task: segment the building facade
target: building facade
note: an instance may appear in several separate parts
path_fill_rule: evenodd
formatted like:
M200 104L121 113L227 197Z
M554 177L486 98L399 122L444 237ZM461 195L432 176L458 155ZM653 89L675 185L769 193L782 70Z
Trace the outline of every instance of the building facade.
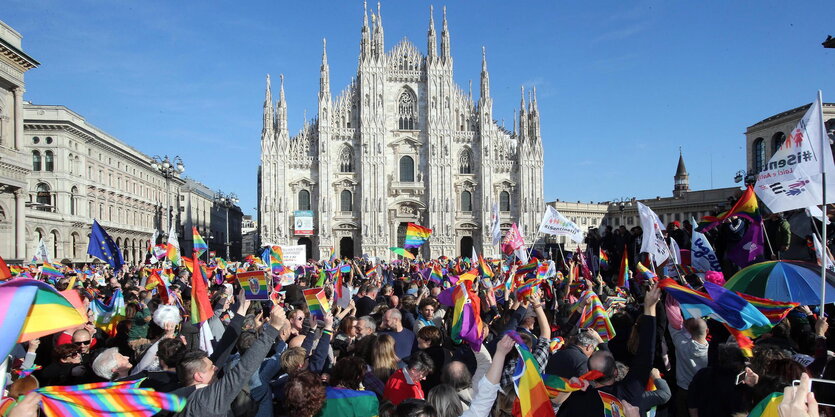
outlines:
M23 97L25 90L24 73L40 64L22 51L22 36L0 20L0 255L4 260L18 262L24 260L27 254L26 250L27 232L26 204L28 197L27 177L31 167L29 158L25 150Z
M450 33L444 11L439 49L431 8L425 55L405 38L386 53L383 20L379 7L376 13L364 13L360 36L359 64L355 79L335 97L331 95L327 49L323 50L318 97L318 115L291 138L288 128L287 109L282 77L278 101L273 105L269 75L263 113L262 150L259 174L259 223L261 244L307 244L309 258L325 257L333 247L342 256L368 255L390 259L389 246L402 247L407 223L417 223L434 229L433 237L421 250L424 257L463 254L470 257L473 245L481 252L495 256L489 233L492 206L499 205L503 227L516 223L528 240L534 237L544 210L543 185L543 148L535 89L527 98L524 90L513 130L504 129L494 119L487 59L483 50L478 100L454 83Z
M747 172L752 175L761 171L783 143L788 135L794 130L797 124L811 105L811 103L769 117L748 127L745 133L746 140ZM835 140L835 103L823 103L822 111L824 123L831 140Z
M93 219L102 225L123 251L125 262L142 262L155 230L167 231L166 204L174 225L179 222L179 205L177 196L183 183L181 178L165 179L151 164L153 159L88 123L83 117L64 106L27 105L23 105L24 148L28 157L28 167L31 171L26 186L28 198L26 213L27 256L31 258L40 240L44 239L50 254L50 260L66 263L85 263L94 260L86 253Z

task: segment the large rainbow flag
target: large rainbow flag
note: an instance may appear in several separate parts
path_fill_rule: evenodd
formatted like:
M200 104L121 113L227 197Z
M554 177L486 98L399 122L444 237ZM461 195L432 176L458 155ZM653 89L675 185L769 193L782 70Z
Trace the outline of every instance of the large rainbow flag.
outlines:
M548 391L543 381L537 361L527 346L515 331L511 331L507 333L516 341L516 346L519 356L513 373L512 378L517 395L522 417L540 417L555 416L552 408Z
M192 276L192 295L190 309L190 319L193 324L201 323L211 318L214 314L208 295L208 286L207 281L204 276L202 268L198 267L194 269ZM195 255L194 263L199 265L199 261Z
M406 231L405 239L404 248L418 248L428 240L432 232L432 229L426 228L416 224L412 223L408 223Z
M478 296L472 289L473 284L473 280L460 280L457 284L441 292L438 297L439 302L445 305L454 307L452 325L450 329L451 336L454 343L467 342L473 350L478 351L480 350L484 338L480 313L480 302Z
M137 388L144 378L136 381L96 383L76 386L49 386L41 388L34 391L42 396L42 408L47 417L115 417L119 416L136 417L149 417L163 410L178 412L182 411L186 404L186 399L174 394L158 392L151 389Z
M9 354L16 343L28 341L65 330L77 327L85 323L87 319L63 296L53 287L43 282L31 279L19 278L0 284L0 357L4 358Z
M600 335L603 340L607 342L615 337L616 333L611 323L608 313L597 295L590 291L587 297L587 303L584 308L581 315L578 326L581 328L592 328Z
M700 220L696 231L702 233L708 231L722 222L727 219L736 216L741 217L758 224L762 221L758 206L757 198L753 190L753 186L749 185L747 189L731 209L716 216L705 216Z

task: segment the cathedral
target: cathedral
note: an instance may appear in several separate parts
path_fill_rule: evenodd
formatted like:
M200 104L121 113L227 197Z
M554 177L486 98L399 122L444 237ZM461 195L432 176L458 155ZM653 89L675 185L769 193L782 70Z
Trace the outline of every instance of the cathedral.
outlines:
M378 3L376 12L364 10L357 74L351 83L335 96L331 95L326 42L322 54L317 117L305 123L298 135L289 135L283 75L278 100L274 103L268 74L264 106L258 186L260 240L262 245L306 245L308 259L325 259L333 249L338 256L371 256L392 260L391 246L403 247L406 225L411 222L434 229L430 240L418 251L423 258L446 256L471 256L473 248L488 256L498 256L498 247L493 245L490 232L492 212L497 208L503 231L516 222L527 243L533 241L545 208L543 193L543 147L535 88L527 93L522 86L520 107L510 131L494 120L487 59L483 48L478 101L473 98L471 83L467 93L454 82L450 34L444 9L439 48L431 6L425 56L414 44L404 38L386 53L382 14Z

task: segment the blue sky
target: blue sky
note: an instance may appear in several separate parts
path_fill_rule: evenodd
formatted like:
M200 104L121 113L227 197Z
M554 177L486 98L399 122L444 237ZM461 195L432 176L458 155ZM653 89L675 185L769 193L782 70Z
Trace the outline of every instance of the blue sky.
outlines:
M766 117L811 101L819 88L827 102L835 102L835 52L819 45L829 33L835 35L835 3L830 1L790 2L559 1L513 2L490 0L446 3L457 82L465 89L472 78L477 91L482 44L487 48L495 118L511 126L521 84L537 87L546 157L545 199L600 201L627 196L648 197L671 195L679 145L683 150L693 189L732 186L735 171L745 168L744 128ZM197 2L145 1L65 1L5 0L1 19L23 34L24 50L43 64L26 74L26 99L36 104L65 104L90 122L147 154L179 154L186 160L187 174L216 189L239 194L244 212L254 214L265 74L272 73L277 95L277 74L284 73L292 135L302 126L305 108L311 118L315 112L322 37L327 38L332 92L336 96L356 72L362 1L219 1ZM387 49L406 36L425 52L429 1L388 1L381 4ZM434 3L438 32L442 3Z

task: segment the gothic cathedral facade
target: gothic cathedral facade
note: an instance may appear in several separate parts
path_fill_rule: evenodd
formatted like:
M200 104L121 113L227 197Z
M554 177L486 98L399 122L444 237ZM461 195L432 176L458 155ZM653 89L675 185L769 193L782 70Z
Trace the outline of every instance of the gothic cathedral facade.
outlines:
M337 255L351 257L365 254L391 260L390 246L403 246L406 225L411 222L434 229L430 241L420 249L422 257L471 255L473 248L489 257L499 254L490 234L491 218L495 205L504 231L515 222L529 243L535 236L545 208L543 192L543 148L535 89L526 94L523 86L521 104L511 132L493 119L486 55L483 50L479 100L473 101L472 86L467 94L453 81L453 62L445 9L439 51L431 9L426 56L405 38L386 53L382 18L379 3L376 14L365 12L361 34L358 71L354 80L336 98L331 96L326 45L322 56L317 116L292 138L289 133L282 75L279 97L273 106L269 75L264 105L261 158L258 183L260 244L308 245L308 258L325 258L333 249Z

